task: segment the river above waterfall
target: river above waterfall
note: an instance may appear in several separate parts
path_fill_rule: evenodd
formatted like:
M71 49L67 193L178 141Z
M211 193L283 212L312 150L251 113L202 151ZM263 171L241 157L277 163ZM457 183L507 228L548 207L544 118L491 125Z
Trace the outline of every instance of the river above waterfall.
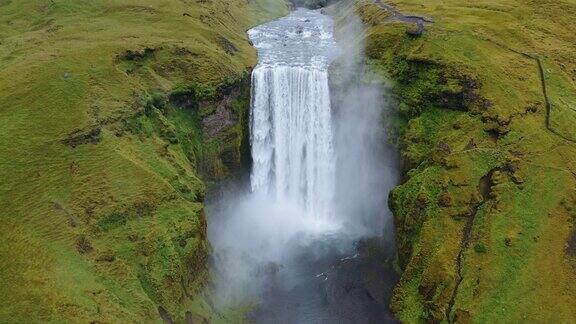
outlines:
M238 190L229 185L208 203L209 237L214 249L213 257L217 275L218 303L224 307L255 306L248 319L257 323L379 323L393 320L388 310L388 298L396 277L392 269L393 243L386 195L396 180L394 166L386 163L395 159L387 145L382 121L384 101L380 82L370 82L358 50L346 50L355 42L339 46L335 40L333 19L317 10L297 9L285 17L250 29L249 36L258 51L258 64L252 72L252 92L250 118L250 133L252 164L249 184L240 184ZM329 76L333 68L339 74L338 82L334 83ZM344 29L358 26L359 22L354 21Z
M258 51L258 69L272 66L293 67L300 66L309 69L317 69L326 70L331 62L338 56L339 49L335 41L333 32L334 24L331 18L316 11L299 8L285 17L256 27L248 31L248 35L254 46Z

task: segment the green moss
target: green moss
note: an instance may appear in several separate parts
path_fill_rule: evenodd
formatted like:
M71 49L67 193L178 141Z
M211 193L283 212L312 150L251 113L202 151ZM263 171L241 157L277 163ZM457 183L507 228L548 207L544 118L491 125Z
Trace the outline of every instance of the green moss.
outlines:
M114 227L121 226L126 224L126 215L125 215L121 212L114 212L108 215L107 215L98 221L98 226L104 231L106 231Z
M575 81L568 76L574 67L574 51L567 50L576 40L562 26L576 9L572 4L554 2L504 3L487 0L473 5L452 1L411 1L393 2L401 11L434 17L435 23L426 25L426 32L418 38L406 36L407 25L375 18L379 14L373 9L359 11L365 21L371 22L367 32L367 51L373 66L392 79L399 115L405 121L397 122L400 138L399 142L406 171L405 181L391 195L396 220L399 261L403 274L393 297L392 308L401 321L512 322L564 322L575 317L573 261L566 255L564 246L570 234L570 223L567 208L559 207L561 201L573 201L575 184L572 175L576 145L570 141L572 134L565 127L571 120L571 113L566 109L573 100ZM543 58L545 82L552 109L548 113L536 56ZM451 204L438 204L438 193L451 197Z
M487 251L487 250L486 246L481 243L479 243L474 245L474 251L477 253L486 253Z
M247 41L246 30L253 25L287 12L283 1L231 1L187 2L168 0L122 1L0 1L0 166L0 269L2 304L0 308L0 322L160 322L158 307L163 306L175 320L182 322L188 310L197 322L221 318L200 293L209 277L206 268L208 248L205 233L205 216L202 211L205 188L198 166L205 144L198 119L187 111L173 107L168 95L175 89L192 89L198 101L214 96L217 85L239 77L256 62L255 51ZM239 48L234 55L227 53L217 42L222 36Z

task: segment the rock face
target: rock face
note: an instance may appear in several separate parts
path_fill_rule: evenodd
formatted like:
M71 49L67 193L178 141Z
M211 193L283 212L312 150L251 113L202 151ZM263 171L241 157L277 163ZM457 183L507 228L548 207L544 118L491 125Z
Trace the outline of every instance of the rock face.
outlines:
M339 1L340 0L289 0L291 4L295 7L303 7L311 9L317 9L322 8L332 3Z
M406 32L409 35L413 37L419 37L424 33L425 29L424 22L420 20L414 24L414 26L409 27Z
M238 118L231 106L232 102L237 98L239 91L233 91L236 93L225 96L222 100L212 103L216 105L215 111L211 114L202 118L202 133L209 138L213 138L221 134L228 129L238 124ZM201 108L209 108L205 106Z
M184 109L198 120L202 143L194 152L195 156L194 161L205 180L210 181L220 180L248 167L250 162L248 120L250 104L250 76L248 72L234 81L230 81L217 87L212 95L198 95L194 89L177 90L168 96L170 101L175 107Z

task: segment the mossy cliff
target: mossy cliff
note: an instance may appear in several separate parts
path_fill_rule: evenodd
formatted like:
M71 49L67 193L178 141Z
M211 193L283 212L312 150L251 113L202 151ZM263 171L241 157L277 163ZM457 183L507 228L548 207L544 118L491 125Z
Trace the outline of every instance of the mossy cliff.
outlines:
M422 33L413 32L416 27L393 18L378 2L360 1L357 10L367 26L367 53L372 64L391 80L397 103L398 118L395 123L403 162L404 180L389 196L395 217L399 267L402 272L401 280L395 290L391 308L402 322L571 322L576 318L576 234L574 228L576 216L576 139L573 126L576 115L576 37L571 31L572 17L576 17L576 4L571 1L501 1L485 0L477 2L404 0L391 2L400 12L429 18Z
M248 72L256 61L255 52L247 40L246 30L251 26L287 12L283 1L209 0L205 1L148 0L80 1L49 0L7 1L0 3L0 323L58 322L195 322L226 320L211 307L209 293L202 292L208 280L206 226L203 204L206 182L229 176L240 166L246 147L245 127L249 96Z

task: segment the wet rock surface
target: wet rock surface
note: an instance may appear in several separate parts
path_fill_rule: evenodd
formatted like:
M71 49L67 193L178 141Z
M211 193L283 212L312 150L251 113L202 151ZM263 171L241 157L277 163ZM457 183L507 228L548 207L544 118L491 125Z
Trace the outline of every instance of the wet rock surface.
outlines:
M392 268L393 247L378 238L356 241L355 248L345 252L339 251L339 240L317 241L293 258L292 263L284 265L274 265L275 271L261 272L266 286L259 307L249 316L249 320L259 323L397 323L388 307L393 288L397 282L399 277Z
M333 312L345 322L354 323L396 323L388 307L393 288L398 278L392 267L392 260L382 245L376 240L358 242L357 255L350 258L345 258L337 262L333 272L326 279L326 294L328 303Z
M304 7L310 9L317 9L322 8L330 4L339 1L337 0L290 0L290 4L291 3L293 7Z

